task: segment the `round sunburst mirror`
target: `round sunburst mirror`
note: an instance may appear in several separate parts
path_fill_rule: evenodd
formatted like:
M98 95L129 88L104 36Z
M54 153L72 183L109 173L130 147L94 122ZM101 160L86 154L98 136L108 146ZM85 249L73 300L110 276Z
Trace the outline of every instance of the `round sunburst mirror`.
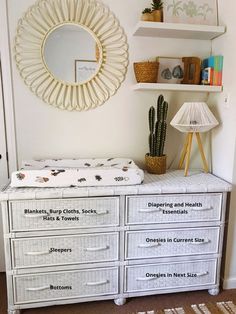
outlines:
M18 24L17 33L15 40L15 58L17 66L24 81L31 91L46 102L61 109L81 111L94 108L102 104L117 91L125 77L128 63L128 47L125 34L118 21L106 6L95 0L39 0L28 10Z

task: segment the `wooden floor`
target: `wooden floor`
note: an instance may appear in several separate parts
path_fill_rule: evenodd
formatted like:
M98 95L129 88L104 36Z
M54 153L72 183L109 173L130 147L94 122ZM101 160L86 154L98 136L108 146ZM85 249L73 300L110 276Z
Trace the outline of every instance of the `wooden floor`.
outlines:
M106 301L83 303L42 308L22 310L22 314L117 314L134 314L140 311L156 310L200 303L232 300L236 304L236 290L231 290L223 291L217 296L210 296L207 291L203 291L171 294L158 295L146 297L132 298L128 299L126 304L120 307L115 305L112 300ZM0 273L0 314L6 314L7 310L6 289L5 274Z

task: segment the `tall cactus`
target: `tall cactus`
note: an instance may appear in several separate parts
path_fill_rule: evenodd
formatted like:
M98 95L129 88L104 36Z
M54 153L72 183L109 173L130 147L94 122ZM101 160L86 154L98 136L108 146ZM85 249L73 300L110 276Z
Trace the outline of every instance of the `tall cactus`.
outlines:
M168 109L168 104L164 99L163 95L158 96L157 107L157 114L155 114L155 108L151 107L149 111L149 128L150 132L149 137L149 144L150 156L155 157L153 156L157 156L160 157L164 155L164 148L166 137L167 125L166 121ZM157 116L156 121L155 120L155 116Z

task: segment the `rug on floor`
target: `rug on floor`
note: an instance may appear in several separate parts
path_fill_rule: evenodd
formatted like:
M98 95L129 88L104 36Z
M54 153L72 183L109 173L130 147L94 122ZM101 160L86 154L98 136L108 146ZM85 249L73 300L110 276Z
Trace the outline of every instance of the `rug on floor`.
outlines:
M153 310L145 312L138 312L134 314L236 314L236 308L235 304L231 301L226 302L209 303L203 304L196 304L188 306L173 308L162 310L155 311Z

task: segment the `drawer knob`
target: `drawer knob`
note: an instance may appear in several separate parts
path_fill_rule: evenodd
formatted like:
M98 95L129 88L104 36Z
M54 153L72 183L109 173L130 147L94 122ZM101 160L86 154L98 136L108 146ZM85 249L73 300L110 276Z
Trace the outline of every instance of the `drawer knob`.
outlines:
M109 211L107 210L102 210L100 211L96 211L96 215L105 215L109 213Z
M94 252L108 250L110 248L107 244L107 246L100 247L96 247L86 248L83 250L90 252Z
M34 252L27 252L24 254L30 256L34 256L45 255L50 254L49 249L48 251Z
M213 207L213 206L208 207L210 208L189 208L192 209L194 211L207 211L215 209Z
M150 209L139 209L139 212L142 213L151 213L158 212L162 211L162 208L154 208Z
M208 271L206 271L204 272L195 274L197 275L195 276L200 277L208 275L210 273Z
M157 277L140 277L136 278L136 281L150 281L158 279Z
M88 282L87 281L86 286L97 286L107 284L109 283L109 280L103 280L105 281L93 282Z
M141 248L152 248L157 247L162 245L159 243L153 243L151 244L139 244L138 247Z
M42 214L24 214L24 217L27 218L39 218L51 215L48 213L44 213Z
M26 288L26 291L41 291L45 290L50 289L50 286L42 286L42 287L28 288Z
M209 239L207 239L202 242L191 242L193 243L189 242L190 245L201 245L208 244L212 241Z

